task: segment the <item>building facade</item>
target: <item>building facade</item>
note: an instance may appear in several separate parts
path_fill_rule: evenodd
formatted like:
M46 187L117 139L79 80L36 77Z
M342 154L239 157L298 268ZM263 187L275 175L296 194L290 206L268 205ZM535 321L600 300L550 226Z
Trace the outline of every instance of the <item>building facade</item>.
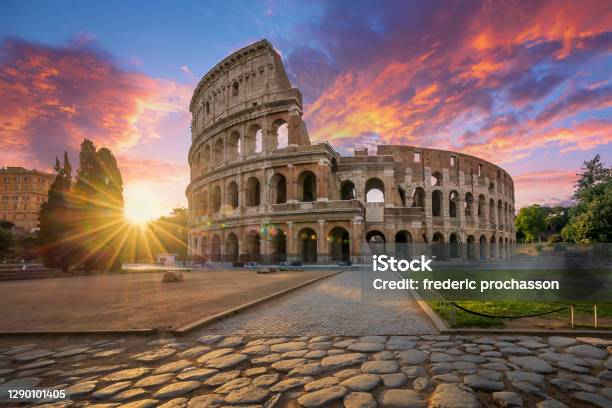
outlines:
M500 167L476 157L449 151L402 145L380 145L373 154L366 149L356 149L354 156L342 156L327 142L311 144L302 116L302 98L299 90L291 86L280 58L269 42L263 40L240 50L223 60L204 76L196 88L190 106L192 117L192 141L188 157L192 179L186 190L189 206L189 253L190 257L216 261L256 261L265 262L294 261L325 263L346 260L361 262L374 246L411 248L419 245L446 258L503 258L509 256L514 242L514 186L511 176Z
M22 167L4 167L0 169L0 181L1 185L0 196L0 219L9 221L14 223L18 232L29 232L38 227L38 217L41 204L47 200L48 190L55 177L54 175L34 170L29 170Z

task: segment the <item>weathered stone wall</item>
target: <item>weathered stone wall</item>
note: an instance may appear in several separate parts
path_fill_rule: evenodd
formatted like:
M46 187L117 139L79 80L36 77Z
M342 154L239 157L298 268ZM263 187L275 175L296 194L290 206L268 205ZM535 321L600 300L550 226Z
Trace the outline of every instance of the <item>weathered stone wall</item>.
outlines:
M319 263L347 259L361 261L363 242L384 241L387 248L397 242L435 247L445 244L469 243L458 252L437 251L446 257L495 258L508 256L514 241L514 189L512 179L503 169L479 158L449 151L408 146L379 146L375 155L360 149L355 156L342 157L327 143L311 144L302 117L302 104L300 91L291 87L279 56L265 40L238 51L222 61L199 82L191 102L192 121L192 144L189 154L191 181L187 189L190 217L189 252L193 257L214 260L258 260L262 261L299 260ZM367 196L370 190L379 190L377 203Z

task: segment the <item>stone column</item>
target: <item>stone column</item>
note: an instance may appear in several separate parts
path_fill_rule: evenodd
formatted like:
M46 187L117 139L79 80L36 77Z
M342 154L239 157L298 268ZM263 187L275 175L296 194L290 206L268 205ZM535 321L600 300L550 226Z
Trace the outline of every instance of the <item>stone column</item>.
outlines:
M317 233L317 263L321 264L322 263L324 264L329 262L329 256L327 248L327 240L325 234L325 228L326 220L318 220L319 227Z
M326 171L326 165L319 163L316 169L317 187L317 201L328 201L328 183Z
M289 172L289 176L287 180L287 203L297 203L297 183L295 171L295 167L291 164L288 164Z
M296 240L295 236L294 227L294 222L287 222L287 261L296 261L298 260Z
M260 247L261 259L261 263L269 263L271 256L271 250L272 246L270 238L271 238L269 233L265 233L263 237L261 237L260 241L261 249ZM261 224L259 228L261 232L262 231L266 231L265 225Z
M361 249L361 242L363 238L363 226L361 217L356 217L351 220L351 230L350 245L351 261L356 264L360 263L362 262Z

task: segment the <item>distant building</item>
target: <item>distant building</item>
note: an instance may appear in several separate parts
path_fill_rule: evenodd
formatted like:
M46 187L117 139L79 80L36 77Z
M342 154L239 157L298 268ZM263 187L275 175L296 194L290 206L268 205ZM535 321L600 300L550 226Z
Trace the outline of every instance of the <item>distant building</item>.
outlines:
M18 232L30 232L38 226L38 216L41 204L47 200L48 191L55 177L54 175L35 170L29 170L22 167L1 167L0 172L0 219L9 221L14 223Z
M178 256L178 254L174 253L170 254L158 254L156 255L156 259L157 263L162 265L169 266L174 266L176 263L176 259Z

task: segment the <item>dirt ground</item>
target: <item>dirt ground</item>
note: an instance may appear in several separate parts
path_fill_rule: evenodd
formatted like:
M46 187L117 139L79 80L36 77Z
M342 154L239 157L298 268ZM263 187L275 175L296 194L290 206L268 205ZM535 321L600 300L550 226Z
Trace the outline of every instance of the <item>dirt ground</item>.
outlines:
M139 273L100 275L0 282L0 331L63 330L115 330L161 328L177 328L214 314L222 312L312 279L334 273L329 270L278 272L273 274L258 274L254 271L238 270L218 270L212 271L184 272L184 282L161 283L163 273Z

